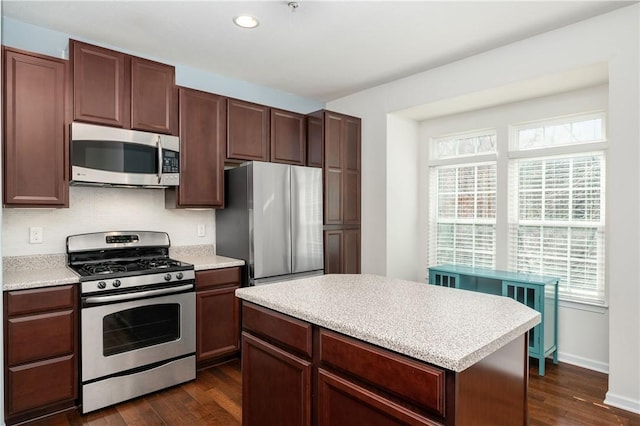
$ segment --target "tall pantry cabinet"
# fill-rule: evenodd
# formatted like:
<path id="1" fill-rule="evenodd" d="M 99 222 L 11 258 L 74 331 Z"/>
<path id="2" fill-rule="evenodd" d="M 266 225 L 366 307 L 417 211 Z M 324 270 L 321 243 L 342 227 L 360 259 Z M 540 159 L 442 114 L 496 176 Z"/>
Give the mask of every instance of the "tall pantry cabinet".
<path id="1" fill-rule="evenodd" d="M 324 227 L 325 273 L 360 273 L 361 166 L 361 119 L 343 114 L 322 110 L 308 115 L 308 130 L 309 152 L 318 157 L 318 144 L 322 146 L 324 181 Z"/>

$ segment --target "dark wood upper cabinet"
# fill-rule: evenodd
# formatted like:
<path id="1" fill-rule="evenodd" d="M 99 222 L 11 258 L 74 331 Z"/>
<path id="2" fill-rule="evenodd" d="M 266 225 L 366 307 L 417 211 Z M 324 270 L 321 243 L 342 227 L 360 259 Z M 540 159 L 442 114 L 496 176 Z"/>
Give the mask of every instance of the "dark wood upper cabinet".
<path id="1" fill-rule="evenodd" d="M 68 99 L 68 63 L 64 60 L 3 47 L 3 98 L 4 102 L 3 115 L 4 120 L 3 135 L 4 205 L 9 206 L 18 206 L 64 207 L 68 206 L 68 128 L 69 116 L 67 111 Z"/>
<path id="2" fill-rule="evenodd" d="M 323 122 L 321 117 L 307 116 L 307 166 L 316 167 L 323 167 L 323 160 L 324 156 L 323 147 L 323 139 L 324 135 Z"/>
<path id="3" fill-rule="evenodd" d="M 272 163 L 273 162 L 306 166 L 306 153 L 307 143 L 306 120 L 304 115 L 288 111 L 276 109 L 271 109 L 271 119 L 270 123 L 271 129 L 271 153 L 270 158 Z"/>
<path id="4" fill-rule="evenodd" d="M 74 110 L 73 119 L 75 120 L 126 128 L 130 127 L 130 106 L 129 99 L 130 81 L 129 77 L 130 57 L 123 53 L 73 40 L 70 40 L 70 60 L 73 65 L 73 88 Z"/>
<path id="5" fill-rule="evenodd" d="M 168 203 L 174 202 L 173 207 L 224 207 L 224 143 L 226 135 L 226 98 L 197 90 L 179 87 L 178 91 L 179 95 L 180 148 L 180 185 L 177 189 L 177 198 L 173 190 L 165 190 Z M 169 201 L 170 197 L 175 200 Z"/>
<path id="6" fill-rule="evenodd" d="M 329 111 L 320 111 L 310 115 L 314 127 L 310 134 L 309 142 L 317 145 L 318 134 L 321 134 L 324 159 L 324 225 L 339 225 L 360 226 L 360 212 L 361 158 L 361 119 Z M 321 122 L 322 131 L 317 130 L 317 119 Z"/>
<path id="7" fill-rule="evenodd" d="M 135 129 L 161 133 L 173 134 L 174 99 L 175 75 L 175 67 L 136 57 L 131 57 L 131 128 Z"/>
<path id="8" fill-rule="evenodd" d="M 270 109 L 266 106 L 229 98 L 227 106 L 227 120 L 228 124 L 227 131 L 226 160 L 242 160 L 269 161 L 270 157 L 269 151 L 270 137 Z"/>
<path id="9" fill-rule="evenodd" d="M 169 134 L 177 134 L 177 107 L 175 81 L 175 67 L 74 40 L 70 40 L 70 57 L 73 68 L 73 78 L 74 120 L 104 125 Z"/>
<path id="10" fill-rule="evenodd" d="M 344 225 L 360 225 L 361 179 L 361 119 L 352 117 L 346 116 L 343 119 L 343 152 L 344 160 L 343 165 L 344 169 L 344 218 Z"/>

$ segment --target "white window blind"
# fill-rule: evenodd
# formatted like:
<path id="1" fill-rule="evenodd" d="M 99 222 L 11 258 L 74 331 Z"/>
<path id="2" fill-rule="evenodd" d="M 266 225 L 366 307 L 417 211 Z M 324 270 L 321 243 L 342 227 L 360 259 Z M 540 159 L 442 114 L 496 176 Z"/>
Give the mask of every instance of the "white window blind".
<path id="1" fill-rule="evenodd" d="M 509 185 L 510 189 L 509 204 L 509 268 L 521 272 L 561 277 L 559 290 L 561 299 L 598 304 L 605 304 L 605 171 L 606 157 L 603 151 L 595 152 L 580 152 L 580 144 L 602 140 L 604 130 L 603 117 L 580 119 L 579 117 L 566 123 L 543 123 L 537 127 L 529 125 L 516 130 L 517 140 L 512 145 L 526 150 L 531 149 L 531 128 L 544 135 L 548 133 L 547 129 L 552 127 L 560 144 L 574 144 L 573 152 L 562 156 L 544 156 L 544 149 L 533 150 L 527 157 L 510 160 Z M 536 146 L 549 146 L 549 141 Z"/>
<path id="2" fill-rule="evenodd" d="M 496 177 L 496 163 L 484 163 L 431 167 L 431 204 L 432 208 L 430 230 L 430 263 L 434 265 L 439 264 L 456 264 L 472 266 L 493 267 L 495 262 Z"/>

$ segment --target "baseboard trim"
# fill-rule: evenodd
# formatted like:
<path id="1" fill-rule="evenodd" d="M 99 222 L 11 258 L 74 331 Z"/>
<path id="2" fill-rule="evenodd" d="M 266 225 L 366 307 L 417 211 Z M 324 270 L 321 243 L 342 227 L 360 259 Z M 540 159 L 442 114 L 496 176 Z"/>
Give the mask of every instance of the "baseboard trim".
<path id="1" fill-rule="evenodd" d="M 640 400 L 635 400 L 622 396 L 606 392 L 604 403 L 608 405 L 638 414 L 640 414 Z"/>
<path id="2" fill-rule="evenodd" d="M 560 352 L 558 354 L 558 360 L 561 362 L 592 370 L 607 374 L 609 373 L 609 367 L 608 363 L 606 363 L 578 356 Z"/>

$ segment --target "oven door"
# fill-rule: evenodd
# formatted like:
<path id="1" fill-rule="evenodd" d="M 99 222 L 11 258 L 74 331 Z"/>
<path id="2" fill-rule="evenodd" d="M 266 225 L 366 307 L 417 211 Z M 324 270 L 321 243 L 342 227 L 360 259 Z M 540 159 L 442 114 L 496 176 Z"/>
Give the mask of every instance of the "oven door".
<path id="1" fill-rule="evenodd" d="M 95 306 L 83 307 L 81 311 L 82 363 L 82 381 L 84 382 L 181 357 L 195 353 L 195 292 L 189 292 Z"/>

